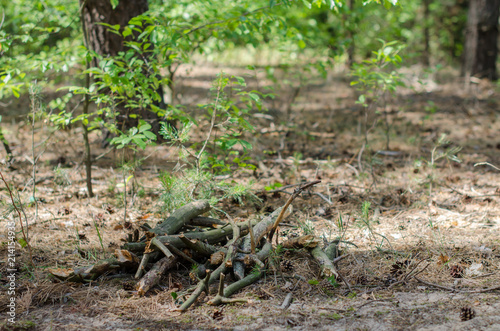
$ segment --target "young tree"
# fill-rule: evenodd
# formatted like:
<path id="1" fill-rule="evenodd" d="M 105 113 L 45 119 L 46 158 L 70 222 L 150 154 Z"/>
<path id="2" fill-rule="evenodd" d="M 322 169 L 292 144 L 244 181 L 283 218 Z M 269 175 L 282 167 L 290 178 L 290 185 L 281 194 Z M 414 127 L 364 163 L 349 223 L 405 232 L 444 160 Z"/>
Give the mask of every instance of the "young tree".
<path id="1" fill-rule="evenodd" d="M 497 43 L 498 41 L 498 25 L 500 4 L 500 0 L 471 0 L 470 3 L 467 21 L 466 36 L 462 73 L 466 77 L 474 76 L 480 78 L 488 78 L 493 80 L 497 80 L 496 62 L 498 51 Z"/>

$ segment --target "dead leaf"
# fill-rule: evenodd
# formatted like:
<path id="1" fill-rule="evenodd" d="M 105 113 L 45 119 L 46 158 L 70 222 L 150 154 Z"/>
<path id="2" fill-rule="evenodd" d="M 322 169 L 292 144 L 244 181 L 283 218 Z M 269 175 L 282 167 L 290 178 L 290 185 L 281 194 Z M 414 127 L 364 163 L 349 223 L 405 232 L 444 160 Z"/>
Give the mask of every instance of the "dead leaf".
<path id="1" fill-rule="evenodd" d="M 55 276 L 59 278 L 66 278 L 70 276 L 74 273 L 74 270 L 70 268 L 69 269 L 55 268 L 47 268 L 48 272 Z"/>
<path id="2" fill-rule="evenodd" d="M 138 257 L 134 254 L 126 250 L 124 250 L 116 249 L 114 252 L 115 257 L 121 262 L 123 263 L 126 262 L 131 262 L 138 263 L 139 261 Z"/>
<path id="3" fill-rule="evenodd" d="M 451 259 L 446 255 L 441 254 L 438 259 L 438 263 L 437 261 L 438 266 L 440 266 L 446 263 Z"/>

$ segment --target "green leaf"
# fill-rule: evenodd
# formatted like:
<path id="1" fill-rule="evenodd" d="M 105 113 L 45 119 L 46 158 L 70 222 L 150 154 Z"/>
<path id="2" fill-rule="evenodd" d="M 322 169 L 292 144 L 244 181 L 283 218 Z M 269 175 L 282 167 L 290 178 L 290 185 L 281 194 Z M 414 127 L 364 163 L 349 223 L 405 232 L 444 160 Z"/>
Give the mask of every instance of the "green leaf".
<path id="1" fill-rule="evenodd" d="M 119 2 L 119 0 L 110 0 L 111 5 L 113 10 L 118 6 Z"/>
<path id="2" fill-rule="evenodd" d="M 309 1 L 304 0 L 302 1 L 305 6 L 309 9 L 313 8 L 312 7 L 311 3 L 307 2 Z"/>
<path id="3" fill-rule="evenodd" d="M 27 246 L 28 244 L 25 240 L 24 238 L 20 238 L 19 237 L 18 242 L 21 246 L 23 248 Z"/>
<path id="4" fill-rule="evenodd" d="M 140 138 L 136 137 L 134 137 L 133 140 L 135 144 L 139 147 L 144 150 L 146 148 L 146 144 L 144 140 Z"/>
<path id="5" fill-rule="evenodd" d="M 306 42 L 305 44 L 304 40 L 299 40 L 298 42 L 298 46 L 302 49 L 304 49 L 306 46 Z"/>
<path id="6" fill-rule="evenodd" d="M 259 95 L 250 92 L 249 94 L 248 92 L 248 96 L 253 99 L 256 103 L 259 103 L 260 102 L 260 98 Z"/>
<path id="7" fill-rule="evenodd" d="M 252 145 L 248 142 L 244 140 L 239 140 L 240 145 L 242 146 L 244 150 L 251 150 L 253 148 Z"/>
<path id="8" fill-rule="evenodd" d="M 319 283 L 319 281 L 315 279 L 312 279 L 308 280 L 308 283 L 311 285 L 318 285 Z"/>
<path id="9" fill-rule="evenodd" d="M 13 95 L 17 98 L 21 97 L 20 96 L 19 90 L 13 87 L 12 90 Z"/>
<path id="10" fill-rule="evenodd" d="M 146 131 L 142 133 L 149 139 L 152 140 L 156 140 L 157 138 L 157 137 L 153 132 L 149 131 Z"/>
<path id="11" fill-rule="evenodd" d="M 143 121 L 140 122 L 142 122 L 139 127 L 139 132 L 142 132 L 150 130 L 153 127 L 150 124 Z"/>
<path id="12" fill-rule="evenodd" d="M 126 26 L 122 34 L 124 38 L 125 38 L 133 33 L 131 28 L 127 26 L 127 28 Z"/>

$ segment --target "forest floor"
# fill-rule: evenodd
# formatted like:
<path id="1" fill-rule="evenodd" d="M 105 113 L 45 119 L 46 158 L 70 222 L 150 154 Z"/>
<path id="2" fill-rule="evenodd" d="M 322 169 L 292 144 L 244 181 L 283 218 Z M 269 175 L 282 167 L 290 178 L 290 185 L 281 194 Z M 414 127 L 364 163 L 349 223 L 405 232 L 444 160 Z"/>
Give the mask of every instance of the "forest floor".
<path id="1" fill-rule="evenodd" d="M 2 127 L 14 153 L 14 169 L 0 168 L 6 180 L 16 188 L 23 199 L 28 202 L 32 193 L 32 139 L 35 138 L 37 216 L 35 223 L 35 203 L 26 207 L 35 267 L 27 267 L 29 260 L 26 249 L 16 248 L 17 275 L 16 284 L 16 326 L 0 321 L 1 330 L 349 330 L 500 330 L 500 290 L 485 290 L 500 285 L 500 172 L 489 165 L 476 165 L 482 161 L 500 167 L 500 133 L 499 88 L 487 82 L 472 85 L 468 91 L 453 73 L 437 73 L 424 79 L 421 69 L 407 70 L 408 84 L 414 87 L 400 90 L 387 104 L 387 121 L 391 123 L 389 151 L 382 121 L 369 132 L 369 145 L 364 146 L 363 109 L 356 104 L 356 92 L 339 71 L 325 79 L 311 79 L 297 91 L 284 85 L 276 92 L 279 96 L 268 104 L 269 112 L 251 116 L 256 131 L 246 137 L 252 143 L 251 162 L 257 166 L 256 171 L 238 170 L 229 177 L 219 177 L 220 181 L 253 182 L 253 188 L 263 203 L 221 201 L 217 207 L 236 219 L 255 219 L 283 205 L 294 188 L 284 186 L 319 179 L 320 183 L 293 202 L 294 211 L 280 228 L 280 240 L 293 234 L 314 233 L 327 242 L 339 237 L 356 245 L 340 244 L 341 254 L 347 255 L 336 266 L 351 288 L 340 282 L 336 288 L 320 278 L 319 267 L 306 251 L 286 252 L 276 258 L 292 266 L 277 273 L 271 271 L 263 278 L 235 295 L 249 302 L 215 307 L 207 305 L 207 296 L 183 314 L 177 312 L 171 293 L 193 285 L 188 275 L 189 265 L 180 263 L 163 277 L 163 281 L 143 298 L 133 294 L 135 282 L 132 278 L 102 277 L 89 284 L 59 282 L 50 275 L 48 268 L 72 268 L 88 265 L 110 254 L 122 244 L 121 239 L 144 222 L 154 225 L 166 216 L 162 211 L 160 171 L 173 171 L 178 157 L 175 149 L 164 145 L 147 148 L 141 155 L 148 156 L 135 172 L 136 194 L 128 197 L 127 218 L 124 222 L 122 172 L 118 166 L 122 153 L 101 149 L 101 138 L 94 133 L 90 136 L 93 157 L 101 156 L 93 166 L 94 198 L 87 198 L 81 128 L 55 132 L 43 123 L 37 123 L 34 131 L 26 115 L 29 110 L 28 100 L 22 100 L 0 110 L 3 116 Z M 175 98 L 188 106 L 206 102 L 211 82 L 220 70 L 244 76 L 246 69 L 204 65 L 180 70 L 176 82 Z M 2 320 L 7 314 L 7 233 L 2 229 L 0 296 Z M 442 157 L 431 166 L 433 150 L 439 152 L 460 145 L 459 163 Z M 405 282 L 396 283 L 397 277 L 413 267 L 421 273 Z M 475 318 L 461 322 L 460 309 L 467 306 L 475 310 Z M 0 190 L 2 208 L 6 211 L 10 199 L 3 183 Z M 208 119 L 200 121 L 199 140 L 203 141 L 208 127 Z M 279 308 L 289 292 L 294 300 L 288 308 Z M 249 80 L 254 89 L 265 84 L 265 77 L 259 77 L 259 83 Z M 450 142 L 442 146 L 437 143 L 443 133 Z M 454 278 L 457 269 L 463 270 L 462 278 Z M 366 214 L 361 207 L 371 204 Z"/>

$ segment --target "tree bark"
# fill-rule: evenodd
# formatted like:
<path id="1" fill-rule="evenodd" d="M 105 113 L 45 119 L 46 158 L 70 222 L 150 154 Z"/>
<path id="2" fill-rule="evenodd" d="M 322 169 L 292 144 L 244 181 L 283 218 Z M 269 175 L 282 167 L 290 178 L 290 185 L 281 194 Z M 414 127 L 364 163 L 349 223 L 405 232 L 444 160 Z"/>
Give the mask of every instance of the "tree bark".
<path id="1" fill-rule="evenodd" d="M 147 0 L 123 0 L 119 1 L 117 6 L 113 9 L 109 0 L 79 0 L 82 7 L 82 14 L 86 28 L 85 32 L 88 36 L 88 47 L 99 55 L 106 56 L 116 56 L 120 52 L 128 50 L 124 44 L 124 39 L 121 35 L 114 33 L 106 26 L 100 23 L 112 25 L 120 25 L 120 33 L 131 19 L 147 12 L 149 8 Z M 117 128 L 122 131 L 138 125 L 138 118 L 131 118 L 129 114 L 139 115 L 139 118 L 148 121 L 152 126 L 152 132 L 157 134 L 160 128 L 159 119 L 157 114 L 146 107 L 138 109 L 125 109 L 117 109 L 120 115 L 118 119 Z M 160 85 L 157 92 L 160 97 L 161 102 L 154 102 L 154 105 L 162 109 L 166 108 L 163 98 L 163 87 Z M 98 65 L 96 57 L 92 63 L 95 67 Z M 150 53 L 145 53 L 144 56 L 148 57 Z M 107 132 L 104 137 L 109 136 Z M 127 40 L 134 37 L 130 36 Z M 103 145 L 107 145 L 104 141 Z"/>
<path id="2" fill-rule="evenodd" d="M 497 79 L 496 61 L 498 52 L 497 41 L 498 43 L 498 25 L 500 4 L 500 0 L 471 0 L 470 3 L 467 21 L 466 36 L 462 74 L 467 79 L 473 76 L 480 78 L 487 78 L 493 80 Z"/>
<path id="3" fill-rule="evenodd" d="M 0 128 L 0 140 L 2 143 L 6 152 L 7 156 L 6 155 L 6 160 L 10 160 L 11 156 L 12 156 L 12 152 L 9 145 L 7 140 L 6 139 L 3 134 L 1 127 Z"/>
<path id="4" fill-rule="evenodd" d="M 105 55 L 116 56 L 120 51 L 124 51 L 123 37 L 110 31 L 108 27 L 99 23 L 104 23 L 112 25 L 120 25 L 123 29 L 131 19 L 144 13 L 149 9 L 147 0 L 137 0 L 119 1 L 118 6 L 113 10 L 110 0 L 80 0 L 81 5 L 83 2 L 83 17 L 85 21 L 89 38 L 89 48 L 101 55 Z M 96 61 L 92 65 L 97 66 Z"/>
<path id="5" fill-rule="evenodd" d="M 423 33 L 424 49 L 422 55 L 422 59 L 423 65 L 428 67 L 430 64 L 430 35 L 429 22 L 431 18 L 430 17 L 430 0 L 423 0 L 423 5 L 424 9 L 423 16 Z"/>

